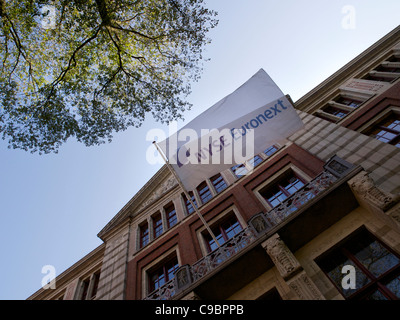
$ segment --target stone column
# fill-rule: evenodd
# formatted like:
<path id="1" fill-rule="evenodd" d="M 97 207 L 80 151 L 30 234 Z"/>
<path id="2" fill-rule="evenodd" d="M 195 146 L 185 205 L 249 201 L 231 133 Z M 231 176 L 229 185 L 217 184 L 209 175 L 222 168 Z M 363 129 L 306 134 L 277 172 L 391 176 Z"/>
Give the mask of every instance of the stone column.
<path id="1" fill-rule="evenodd" d="M 301 300 L 325 300 L 324 296 L 320 292 L 319 290 L 303 269 L 299 262 L 290 250 L 280 238 L 278 234 L 275 234 L 261 244 L 271 258 L 281 276 L 297 297 Z"/>

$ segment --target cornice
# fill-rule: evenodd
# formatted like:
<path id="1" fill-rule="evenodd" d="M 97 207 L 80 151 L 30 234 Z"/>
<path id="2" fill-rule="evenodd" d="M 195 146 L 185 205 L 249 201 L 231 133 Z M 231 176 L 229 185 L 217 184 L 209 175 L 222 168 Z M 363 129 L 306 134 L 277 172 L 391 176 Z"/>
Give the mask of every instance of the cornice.
<path id="1" fill-rule="evenodd" d="M 131 217 L 134 213 L 145 200 L 160 186 L 160 182 L 166 179 L 170 175 L 170 171 L 166 165 L 163 165 L 152 177 L 127 203 L 110 221 L 98 234 L 97 236 L 104 241 L 106 234 L 107 233 L 116 226 L 123 221 Z M 150 205 L 151 203 L 147 204 Z"/>
<path id="2" fill-rule="evenodd" d="M 363 69 L 364 69 L 369 62 L 375 60 L 376 57 L 388 51 L 398 43 L 400 39 L 400 25 L 376 42 L 329 77 L 307 93 L 295 102 L 295 105 L 297 109 L 307 112 L 315 101 L 319 101 L 336 89 L 346 81 L 353 77 Z"/>

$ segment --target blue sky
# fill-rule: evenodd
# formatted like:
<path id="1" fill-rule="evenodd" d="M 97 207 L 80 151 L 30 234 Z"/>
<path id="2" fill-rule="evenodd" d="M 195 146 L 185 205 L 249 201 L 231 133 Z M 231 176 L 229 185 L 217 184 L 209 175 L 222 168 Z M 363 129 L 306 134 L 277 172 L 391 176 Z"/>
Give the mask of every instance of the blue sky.
<path id="1" fill-rule="evenodd" d="M 112 143 L 88 148 L 71 140 L 61 147 L 58 154 L 40 155 L 18 150 L 10 150 L 4 141 L 0 140 L 0 299 L 25 299 L 39 289 L 43 277 L 42 266 L 53 265 L 58 275 L 102 243 L 97 234 L 161 166 L 151 165 L 146 161 L 146 152 L 152 143 L 146 140 L 146 133 L 152 128 L 161 128 L 167 132 L 167 127 L 149 119 L 140 129 L 133 128 L 115 135 Z M 207 0 L 208 7 L 219 12 L 219 26 L 209 34 L 213 41 L 207 48 L 206 57 L 211 59 L 205 66 L 201 80 L 193 85 L 189 101 L 194 104 L 192 110 L 185 114 L 186 122 L 179 122 L 179 128 L 238 87 L 261 68 L 266 70 L 279 87 L 295 101 L 397 26 L 399 21 L 400 0 L 350 0 L 346 1 L 308 0 L 216 0 Z M 346 4 L 353 7 L 355 15 L 355 26 L 350 29 L 342 28 L 347 15 L 341 11 Z"/>

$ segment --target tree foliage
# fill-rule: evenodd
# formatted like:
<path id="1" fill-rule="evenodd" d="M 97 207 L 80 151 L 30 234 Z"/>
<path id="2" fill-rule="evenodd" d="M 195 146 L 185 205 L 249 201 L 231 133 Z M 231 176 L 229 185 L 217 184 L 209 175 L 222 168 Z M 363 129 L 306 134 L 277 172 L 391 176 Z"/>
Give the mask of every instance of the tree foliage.
<path id="1" fill-rule="evenodd" d="M 53 1 L 21 0 L 0 0 L 0 133 L 11 147 L 43 153 L 56 152 L 61 144 L 71 137 L 89 146 L 112 140 L 112 134 L 132 126 L 139 127 L 150 113 L 157 121 L 168 122 L 182 117 L 184 111 L 191 107 L 186 98 L 190 92 L 191 84 L 201 75 L 204 47 L 209 41 L 206 33 L 217 24 L 215 12 L 206 8 L 202 0 L 61 0 Z"/>

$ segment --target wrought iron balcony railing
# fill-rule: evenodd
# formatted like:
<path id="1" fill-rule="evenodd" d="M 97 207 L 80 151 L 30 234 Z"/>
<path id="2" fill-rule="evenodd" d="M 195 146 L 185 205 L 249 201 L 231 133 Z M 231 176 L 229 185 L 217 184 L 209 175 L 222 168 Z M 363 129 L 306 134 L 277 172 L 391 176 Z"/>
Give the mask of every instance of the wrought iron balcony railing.
<path id="1" fill-rule="evenodd" d="M 223 265 L 226 262 L 230 260 L 267 232 L 284 221 L 292 214 L 308 203 L 317 196 L 329 190 L 334 183 L 340 178 L 347 175 L 353 167 L 352 165 L 335 156 L 328 161 L 323 172 L 277 206 L 266 213 L 260 213 L 252 217 L 248 222 L 248 227 L 244 229 L 221 246 L 192 265 L 186 265 L 182 266 L 176 271 L 173 279 L 166 283 L 161 287 L 150 293 L 145 300 L 169 300 L 177 293 L 182 291 Z"/>

